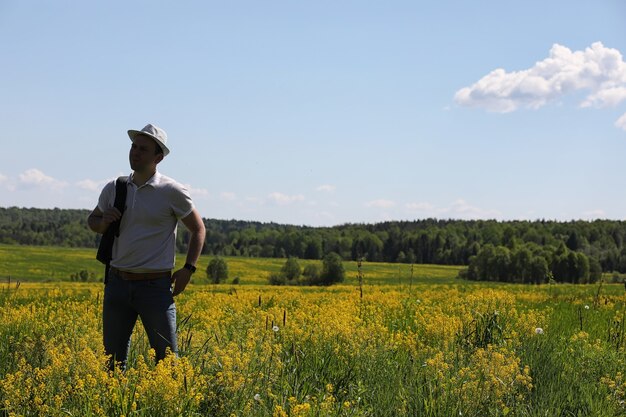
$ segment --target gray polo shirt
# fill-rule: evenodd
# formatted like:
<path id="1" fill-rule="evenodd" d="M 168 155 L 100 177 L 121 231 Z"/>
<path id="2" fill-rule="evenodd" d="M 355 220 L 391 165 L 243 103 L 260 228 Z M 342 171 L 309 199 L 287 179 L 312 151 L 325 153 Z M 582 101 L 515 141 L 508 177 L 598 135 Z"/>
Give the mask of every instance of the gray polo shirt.
<path id="1" fill-rule="evenodd" d="M 127 186 L 126 208 L 120 226 L 120 235 L 114 242 L 111 265 L 121 270 L 136 272 L 168 271 L 174 269 L 175 259 L 176 229 L 178 221 L 191 213 L 194 207 L 188 191 L 184 186 L 172 179 L 157 172 L 154 176 L 143 185 L 138 188 L 132 181 L 132 173 Z M 115 179 L 106 184 L 101 193 L 98 203 L 98 208 L 102 211 L 114 205 L 115 193 Z"/>

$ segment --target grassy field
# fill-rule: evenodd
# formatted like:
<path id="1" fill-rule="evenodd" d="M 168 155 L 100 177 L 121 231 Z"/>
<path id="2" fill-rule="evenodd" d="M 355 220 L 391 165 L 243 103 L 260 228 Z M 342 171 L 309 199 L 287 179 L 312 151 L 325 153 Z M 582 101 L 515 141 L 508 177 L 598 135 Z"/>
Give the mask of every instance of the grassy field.
<path id="1" fill-rule="evenodd" d="M 96 249 L 4 245 L 0 244 L 0 279 L 27 282 L 43 282 L 70 281 L 72 274 L 76 274 L 86 270 L 92 281 L 102 281 L 104 267 L 95 258 Z M 366 263 L 363 270 L 368 282 L 372 284 L 399 284 L 410 285 L 410 283 L 427 282 L 434 280 L 452 282 L 461 268 L 457 266 L 425 265 L 413 265 L 413 279 L 411 279 L 411 266 L 404 264 Z M 238 276 L 242 285 L 258 285 L 267 283 L 269 274 L 278 272 L 285 262 L 285 259 L 270 259 L 235 257 L 226 257 L 230 281 Z M 198 263 L 198 272 L 194 278 L 197 283 L 207 282 L 204 272 L 211 258 L 204 254 Z M 356 283 L 357 269 L 356 262 L 345 262 L 347 284 Z M 184 262 L 184 255 L 178 254 L 176 266 L 181 267 Z M 307 263 L 322 262 L 301 260 L 300 264 L 303 268 Z"/>
<path id="2" fill-rule="evenodd" d="M 242 285 L 193 285 L 177 298 L 180 356 L 154 365 L 141 324 L 136 327 L 130 353 L 130 368 L 125 372 L 107 373 L 101 345 L 102 283 L 57 282 L 80 269 L 99 270 L 92 251 L 2 246 L 0 252 L 2 269 L 9 253 L 14 266 L 1 273 L 21 278 L 0 284 L 0 416 L 242 416 L 301 417 L 326 416 L 626 416 L 625 336 L 626 302 L 623 284 L 531 286 L 468 282 L 456 279 L 457 267 L 415 266 L 411 283 L 409 266 L 367 263 L 363 266 L 365 284 L 362 298 L 356 286 L 356 264 L 346 263 L 348 282 L 332 287 L 274 287 L 265 285 L 267 274 L 278 271 L 284 260 L 227 258 L 232 277 L 239 276 Z"/>

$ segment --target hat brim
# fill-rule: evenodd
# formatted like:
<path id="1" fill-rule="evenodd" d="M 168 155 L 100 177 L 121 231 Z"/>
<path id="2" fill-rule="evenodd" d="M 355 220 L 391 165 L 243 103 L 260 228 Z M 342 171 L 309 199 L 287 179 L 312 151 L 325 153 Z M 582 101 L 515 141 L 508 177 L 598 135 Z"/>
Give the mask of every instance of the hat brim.
<path id="1" fill-rule="evenodd" d="M 135 142 L 134 141 L 135 138 L 140 135 L 146 136 L 152 138 L 163 151 L 163 155 L 166 156 L 170 153 L 170 151 L 168 147 L 156 137 L 148 132 L 135 130 L 128 130 L 128 135 L 131 141 Z"/>

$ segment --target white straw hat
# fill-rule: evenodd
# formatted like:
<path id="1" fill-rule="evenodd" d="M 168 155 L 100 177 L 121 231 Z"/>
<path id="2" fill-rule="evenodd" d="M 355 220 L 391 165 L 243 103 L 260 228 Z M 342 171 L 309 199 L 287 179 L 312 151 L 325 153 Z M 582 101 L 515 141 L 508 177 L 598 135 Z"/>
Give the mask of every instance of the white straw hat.
<path id="1" fill-rule="evenodd" d="M 163 156 L 167 156 L 170 151 L 166 144 L 167 140 L 167 136 L 166 132 L 162 129 L 152 124 L 147 124 L 141 131 L 133 130 L 128 130 L 128 134 L 132 142 L 134 142 L 135 137 L 139 135 L 144 135 L 150 137 L 156 141 L 163 151 Z"/>

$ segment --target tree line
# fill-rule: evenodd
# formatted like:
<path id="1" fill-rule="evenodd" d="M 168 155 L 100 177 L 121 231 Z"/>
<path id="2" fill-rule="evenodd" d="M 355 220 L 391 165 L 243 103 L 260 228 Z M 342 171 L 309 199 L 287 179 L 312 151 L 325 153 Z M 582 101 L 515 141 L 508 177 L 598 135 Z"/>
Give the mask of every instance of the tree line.
<path id="1" fill-rule="evenodd" d="M 330 253 L 337 253 L 342 259 L 427 264 L 468 265 L 467 277 L 471 279 L 486 279 L 527 282 L 538 276 L 542 279 L 571 280 L 578 282 L 592 281 L 598 271 L 626 273 L 626 222 L 613 220 L 579 221 L 562 222 L 549 220 L 519 221 L 425 219 L 412 221 L 396 221 L 371 224 L 347 224 L 331 227 L 314 227 L 233 220 L 204 219 L 208 234 L 202 253 L 225 256 L 237 256 L 312 259 L 322 259 Z M 97 247 L 100 237 L 88 229 L 86 221 L 89 210 L 17 208 L 0 208 L 0 243 L 81 247 Z M 177 249 L 185 252 L 189 236 L 182 227 L 177 237 Z M 535 273 L 546 270 L 545 275 Z"/>
<path id="2" fill-rule="evenodd" d="M 602 268 L 600 264 L 595 258 L 589 257 L 582 252 L 570 250 L 563 242 L 556 246 L 540 246 L 534 243 L 528 243 L 517 245 L 511 249 L 505 246 L 495 246 L 489 243 L 482 247 L 477 255 L 470 258 L 469 267 L 461 273 L 460 277 L 472 280 L 480 280 L 537 284 L 549 282 L 588 283 L 598 282 L 602 275 Z"/>
<path id="3" fill-rule="evenodd" d="M 269 285 L 294 285 L 317 286 L 326 286 L 345 281 L 345 271 L 341 257 L 335 253 L 330 253 L 324 257 L 320 266 L 315 263 L 308 263 L 303 269 L 300 265 L 297 258 L 289 256 L 279 272 L 271 274 L 268 278 Z M 215 256 L 210 260 L 206 269 L 206 274 L 209 281 L 214 284 L 219 284 L 224 282 L 228 279 L 229 273 L 227 261 L 223 257 Z M 239 284 L 239 277 L 235 277 L 231 284 Z"/>

